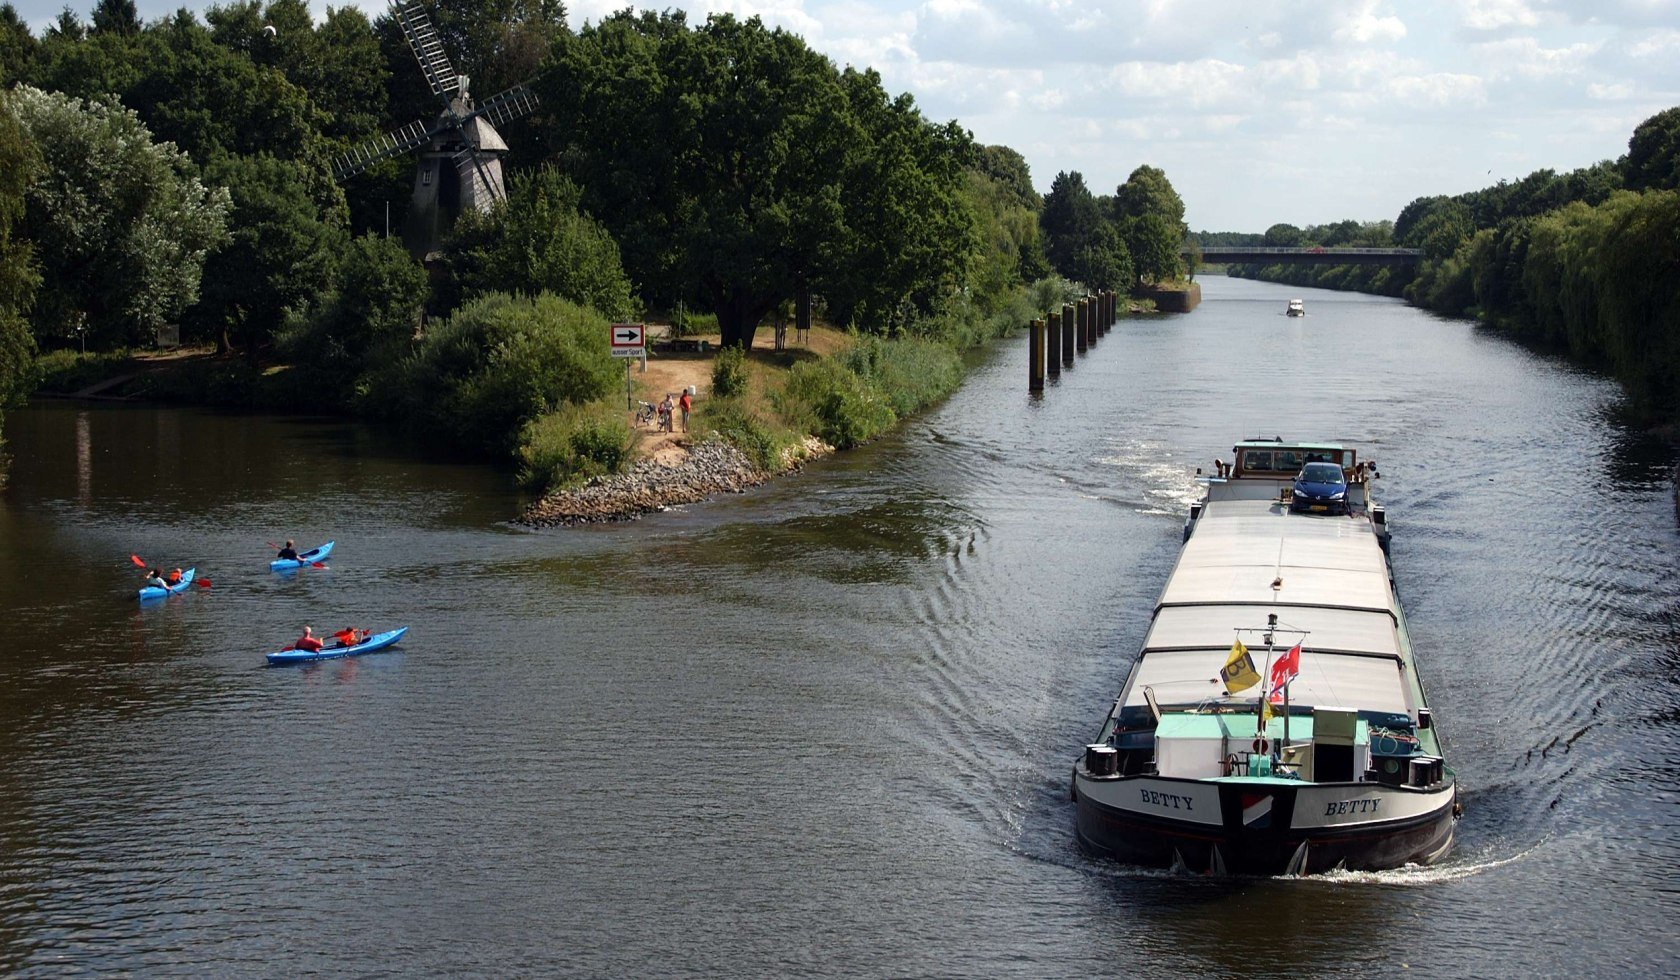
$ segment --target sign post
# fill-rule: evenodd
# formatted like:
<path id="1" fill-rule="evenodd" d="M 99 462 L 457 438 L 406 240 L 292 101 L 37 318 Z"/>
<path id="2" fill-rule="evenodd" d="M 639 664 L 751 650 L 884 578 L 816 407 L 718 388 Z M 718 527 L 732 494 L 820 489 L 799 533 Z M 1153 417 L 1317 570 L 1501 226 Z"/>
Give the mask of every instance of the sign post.
<path id="1" fill-rule="evenodd" d="M 646 349 L 645 344 L 645 323 L 615 323 L 610 326 L 609 331 L 611 356 L 625 359 L 626 396 L 627 410 L 633 409 L 632 385 L 629 359 L 641 359 L 645 368 Z"/>

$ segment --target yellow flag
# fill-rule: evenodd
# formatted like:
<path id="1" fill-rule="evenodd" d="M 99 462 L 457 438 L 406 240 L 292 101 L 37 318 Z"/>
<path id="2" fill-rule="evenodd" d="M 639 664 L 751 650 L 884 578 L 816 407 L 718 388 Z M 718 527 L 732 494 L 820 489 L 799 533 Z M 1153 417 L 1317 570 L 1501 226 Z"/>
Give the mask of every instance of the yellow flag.
<path id="1" fill-rule="evenodd" d="M 1228 660 L 1220 672 L 1228 693 L 1236 693 L 1254 686 L 1261 680 L 1247 649 L 1238 639 L 1233 645 Z"/>

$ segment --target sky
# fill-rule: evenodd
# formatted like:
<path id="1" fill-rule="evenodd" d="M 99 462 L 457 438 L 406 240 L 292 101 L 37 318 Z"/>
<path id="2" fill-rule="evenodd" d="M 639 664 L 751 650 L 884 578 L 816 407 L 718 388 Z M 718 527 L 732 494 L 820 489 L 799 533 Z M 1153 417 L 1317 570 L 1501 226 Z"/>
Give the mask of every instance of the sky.
<path id="1" fill-rule="evenodd" d="M 1680 0 L 1319 0 L 678 0 L 653 9 L 684 9 L 694 23 L 714 11 L 753 16 L 799 35 L 837 64 L 876 68 L 890 93 L 909 92 L 929 120 L 956 120 L 983 143 L 1008 145 L 1025 156 L 1039 191 L 1047 191 L 1059 171 L 1079 171 L 1095 194 L 1111 193 L 1140 164 L 1162 168 L 1186 204 L 1186 221 L 1193 230 L 1259 232 L 1273 224 L 1392 219 L 1417 196 L 1463 193 L 1547 168 L 1563 172 L 1624 154 L 1634 126 L 1657 112 L 1680 104 Z M 574 29 L 625 6 L 624 0 L 571 0 L 567 10 Z M 64 0 L 11 0 L 38 32 L 65 6 Z M 178 10 L 183 0 L 138 0 L 143 19 Z M 347 0 L 374 15 L 386 9 L 383 0 Z M 92 0 L 76 0 L 71 8 L 91 11 Z"/>

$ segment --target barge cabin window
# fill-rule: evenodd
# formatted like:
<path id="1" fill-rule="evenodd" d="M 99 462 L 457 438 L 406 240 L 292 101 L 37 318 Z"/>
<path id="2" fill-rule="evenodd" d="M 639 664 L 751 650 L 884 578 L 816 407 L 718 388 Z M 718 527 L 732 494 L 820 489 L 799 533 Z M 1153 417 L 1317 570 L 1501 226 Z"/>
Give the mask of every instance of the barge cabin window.
<path id="1" fill-rule="evenodd" d="M 1233 447 L 1235 458 L 1234 477 L 1292 479 L 1307 462 L 1335 462 L 1347 473 L 1355 467 L 1356 451 L 1329 444 L 1311 444 L 1289 445 L 1270 441 L 1263 443 L 1243 443 Z"/>

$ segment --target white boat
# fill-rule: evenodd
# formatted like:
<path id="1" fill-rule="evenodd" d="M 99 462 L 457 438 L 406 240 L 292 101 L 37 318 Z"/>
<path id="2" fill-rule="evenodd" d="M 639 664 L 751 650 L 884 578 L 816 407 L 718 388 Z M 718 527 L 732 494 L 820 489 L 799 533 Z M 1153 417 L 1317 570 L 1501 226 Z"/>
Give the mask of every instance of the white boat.
<path id="1" fill-rule="evenodd" d="M 1135 863 L 1221 873 L 1306 874 L 1335 869 L 1381 869 L 1436 861 L 1449 851 L 1459 810 L 1455 772 L 1445 764 L 1388 566 L 1386 512 L 1370 498 L 1371 469 L 1340 445 L 1272 441 L 1248 440 L 1234 447 L 1235 462 L 1205 479 L 1206 499 L 1191 506 L 1182 552 L 1157 603 L 1140 653 L 1099 734 L 1074 766 L 1073 787 L 1079 839 L 1088 850 Z M 1305 462 L 1339 463 L 1349 477 L 1346 513 L 1291 513 L 1288 490 Z M 1291 659 L 1299 668 L 1293 679 L 1278 685 Z"/>
<path id="2" fill-rule="evenodd" d="M 1286 316 L 1305 316 L 1303 299 L 1295 298 L 1288 301 L 1286 312 Z"/>

